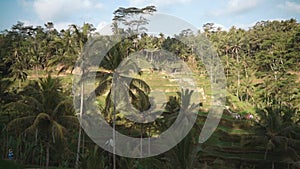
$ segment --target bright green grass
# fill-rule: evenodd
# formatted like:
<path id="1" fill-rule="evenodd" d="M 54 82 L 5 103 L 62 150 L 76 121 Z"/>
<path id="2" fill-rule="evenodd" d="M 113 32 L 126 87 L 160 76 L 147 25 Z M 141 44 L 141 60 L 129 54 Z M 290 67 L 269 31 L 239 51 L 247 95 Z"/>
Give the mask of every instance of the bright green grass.
<path id="1" fill-rule="evenodd" d="M 151 89 L 151 91 L 160 91 L 164 94 L 167 100 L 170 96 L 178 96 L 176 92 L 181 92 L 180 86 L 176 80 L 174 80 L 174 76 L 169 76 L 161 72 L 154 72 L 152 73 L 148 72 L 144 72 L 141 76 L 139 75 L 134 75 L 133 77 L 140 79 L 144 81 L 148 84 Z M 209 80 L 204 77 L 195 75 L 190 76 L 194 81 L 197 84 L 194 84 L 198 87 L 198 91 L 202 87 L 205 95 L 207 91 L 208 92 L 210 93 L 210 85 L 208 81 Z M 204 100 L 202 95 L 200 94 L 199 102 L 205 103 L 203 104 L 204 108 L 208 109 L 209 108 L 210 98 L 206 97 L 206 100 Z M 104 106 L 105 100 L 105 95 L 103 96 L 98 97 L 98 101 L 101 106 Z M 180 78 L 181 75 L 176 75 L 177 77 L 175 78 Z"/>

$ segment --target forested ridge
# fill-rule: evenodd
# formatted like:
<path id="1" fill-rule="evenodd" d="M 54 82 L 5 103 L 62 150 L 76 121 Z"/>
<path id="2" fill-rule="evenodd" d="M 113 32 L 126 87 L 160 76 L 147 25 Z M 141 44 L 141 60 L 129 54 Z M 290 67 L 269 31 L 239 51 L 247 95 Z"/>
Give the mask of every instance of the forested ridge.
<path id="1" fill-rule="evenodd" d="M 147 51 L 152 58 L 157 57 L 153 51 L 164 49 L 173 53 L 189 65 L 201 82 L 208 76 L 204 66 L 193 48 L 198 43 L 194 38 L 201 35 L 208 38 L 222 62 L 227 83 L 226 107 L 219 125 L 212 137 L 202 144 L 198 144 L 198 137 L 207 115 L 208 110 L 203 107 L 199 112 L 196 123 L 188 135 L 175 147 L 163 154 L 154 157 L 142 159 L 136 159 L 114 156 L 96 145 L 81 129 L 77 117 L 78 113 L 73 109 L 72 80 L 74 67 L 90 37 L 107 37 L 96 32 L 92 24 L 86 23 L 82 25 L 70 25 L 68 29 L 59 30 L 55 29 L 55 23 L 49 22 L 41 26 L 29 26 L 19 22 L 0 33 L 0 144 L 0 159 L 6 159 L 8 149 L 14 149 L 15 162 L 27 166 L 52 166 L 64 168 L 100 169 L 113 168 L 113 158 L 116 158 L 116 168 L 144 169 L 163 168 L 191 169 L 196 168 L 277 168 L 300 168 L 300 29 L 300 24 L 294 19 L 279 21 L 259 21 L 253 26 L 246 30 L 232 26 L 229 30 L 225 31 L 211 23 L 204 24 L 202 29 L 195 33 L 185 29 L 179 34 L 172 37 L 161 34 L 156 36 L 143 33 L 139 36 L 129 36 L 112 48 L 107 54 L 107 58 L 100 66 L 103 77 L 100 78 L 97 93 L 103 97 L 101 104 L 106 120 L 112 125 L 113 115 L 111 102 L 108 98 L 110 94 L 112 79 L 111 74 L 126 57 L 137 51 Z M 136 137 L 146 137 L 157 134 L 167 129 L 176 116 L 181 106 L 179 97 L 175 92 L 170 96 L 161 119 L 149 127 L 138 124 L 122 119 L 118 119 L 117 129 L 123 133 Z M 146 110 L 148 102 L 142 99 L 147 99 L 152 86 L 141 80 L 136 79 L 137 84 L 133 84 L 130 89 L 138 91 L 133 98 L 133 104 L 140 110 Z M 114 12 L 112 29 L 115 35 L 129 34 L 134 30 L 121 28 L 116 24 L 124 12 L 124 7 Z M 151 76 L 159 78 L 159 71 L 151 71 L 142 73 L 145 80 Z M 175 37 L 188 39 L 188 47 L 177 41 Z M 147 25 L 145 21 L 139 20 L 137 28 Z M 151 6 L 148 12 L 155 12 Z M 205 95 L 209 100 L 209 92 Z"/>

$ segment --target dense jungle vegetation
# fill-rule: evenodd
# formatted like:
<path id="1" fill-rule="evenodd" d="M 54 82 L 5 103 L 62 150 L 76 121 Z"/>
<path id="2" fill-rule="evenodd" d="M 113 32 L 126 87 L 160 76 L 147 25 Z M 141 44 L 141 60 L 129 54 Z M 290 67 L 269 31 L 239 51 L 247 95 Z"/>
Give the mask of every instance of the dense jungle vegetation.
<path id="1" fill-rule="evenodd" d="M 274 169 L 300 168 L 300 71 L 300 24 L 294 19 L 279 21 L 259 21 L 247 31 L 233 26 L 227 31 L 215 27 L 213 23 L 206 23 L 197 33 L 186 30 L 172 37 L 163 34 L 151 35 L 144 32 L 138 35 L 128 36 L 110 49 L 104 60 L 98 67 L 102 78 L 96 79 L 98 85 L 96 92 L 99 96 L 99 104 L 108 123 L 113 125 L 114 116 L 110 94 L 112 82 L 112 74 L 122 61 L 132 53 L 139 51 L 146 51 L 146 55 L 153 60 L 157 59 L 156 51 L 163 49 L 173 53 L 187 64 L 193 72 L 198 85 L 203 88 L 205 97 L 202 101 L 197 120 L 191 131 L 182 141 L 169 151 L 160 155 L 148 158 L 136 159 L 115 156 L 96 145 L 80 127 L 77 115 L 83 113 L 74 111 L 72 87 L 73 69 L 78 58 L 83 57 L 82 50 L 90 37 L 107 37 L 96 32 L 94 26 L 88 23 L 81 25 L 70 25 L 68 29 L 56 30 L 55 23 L 49 22 L 41 26 L 28 26 L 20 21 L 7 30 L 3 30 L 0 35 L 0 164 L 0 168 L 36 168 L 40 167 L 51 168 L 109 169 L 113 168 L 130 169 L 192 169 L 196 168 L 249 169 Z M 169 99 L 159 120 L 149 126 L 138 124 L 119 117 L 115 127 L 124 134 L 136 137 L 149 137 L 167 129 L 174 120 L 181 106 L 179 91 L 171 81 L 172 77 L 164 75 L 160 69 L 151 66 L 148 70 L 143 70 L 131 87 L 133 104 L 140 110 L 146 110 L 149 106 L 148 95 L 150 90 L 160 89 L 169 94 Z M 214 133 L 206 142 L 199 144 L 198 137 L 207 115 L 211 95 L 209 90 L 208 75 L 195 50 L 197 36 L 202 36 L 208 39 L 222 62 L 227 83 L 226 106 L 219 125 Z M 157 10 L 152 6 L 141 9 L 135 8 L 120 8 L 115 11 L 112 28 L 114 35 L 129 35 L 139 29 L 147 27 L 147 21 L 142 17 L 134 22 L 129 22 L 126 17 L 145 14 L 143 12 L 153 13 Z M 14 150 L 14 161 L 7 160 L 8 149 Z M 178 38 L 188 39 L 188 46 L 178 42 Z M 127 29 L 121 26 L 125 25 L 132 29 Z"/>

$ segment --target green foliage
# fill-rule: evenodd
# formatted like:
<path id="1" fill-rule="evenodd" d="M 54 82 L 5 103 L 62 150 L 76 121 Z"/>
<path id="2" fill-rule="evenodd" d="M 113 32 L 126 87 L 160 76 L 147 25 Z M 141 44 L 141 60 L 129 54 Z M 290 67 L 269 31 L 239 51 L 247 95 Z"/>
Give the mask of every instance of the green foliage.
<path id="1" fill-rule="evenodd" d="M 124 31 L 124 29 L 126 29 L 125 31 L 129 33 L 129 34 L 140 33 L 143 31 L 145 31 L 148 29 L 144 26 L 147 24 L 148 24 L 148 20 L 143 16 L 148 15 L 149 15 L 157 11 L 155 6 L 145 6 L 147 7 L 141 8 L 132 7 L 126 8 L 120 7 L 116 10 L 113 12 L 114 16 L 113 20 L 115 25 L 113 28 L 114 33 L 119 34 L 121 30 L 123 33 Z M 118 24 L 122 24 L 126 27 L 120 30 L 119 29 L 121 28 L 118 28 Z"/>
<path id="2" fill-rule="evenodd" d="M 119 42 L 108 51 L 96 72 L 96 87 L 94 92 L 98 97 L 99 104 L 108 123 L 112 124 L 116 115 L 116 128 L 124 134 L 136 137 L 156 136 L 168 128 L 177 117 L 179 109 L 186 106 L 178 94 L 180 89 L 175 87 L 168 76 L 162 74 L 160 70 L 154 71 L 154 64 L 168 67 L 167 54 L 158 55 L 158 51 L 165 50 L 173 53 L 187 64 L 196 75 L 197 83 L 203 85 L 207 99 L 204 103 L 207 108 L 213 91 L 205 90 L 209 87 L 207 73 L 200 59 L 208 53 L 203 52 L 197 57 L 196 45 L 201 44 L 203 49 L 214 48 L 223 63 L 228 92 L 226 106 L 229 106 L 230 113 L 224 114 L 216 131 L 210 139 L 201 145 L 196 142 L 208 112 L 201 112 L 191 133 L 169 152 L 155 157 L 143 159 L 130 159 L 116 156 L 118 168 L 146 169 L 152 168 L 270 168 L 275 165 L 275 168 L 297 168 L 300 154 L 299 140 L 300 104 L 299 68 L 300 60 L 300 24 L 294 19 L 282 21 L 261 21 L 248 30 L 232 27 L 227 32 L 214 27 L 213 23 L 203 24 L 204 32 L 192 32 L 186 29 L 173 37 L 163 35 L 155 36 L 144 33 L 148 21 L 143 17 L 155 12 L 157 8 L 150 6 L 143 8 L 120 8 L 115 11 L 112 28 L 115 35 L 122 35 Z M 0 137 L 2 157 L 6 157 L 6 149 L 13 148 L 17 159 L 23 163 L 44 166 L 48 162 L 53 166 L 74 167 L 77 146 L 79 150 L 81 168 L 112 168 L 112 155 L 95 145 L 78 127 L 78 122 L 73 109 L 70 89 L 63 84 L 70 83 L 71 75 L 78 57 L 81 64 L 85 59 L 84 46 L 90 37 L 106 41 L 105 47 L 111 46 L 113 41 L 107 36 L 95 36 L 93 25 L 86 23 L 81 26 L 71 24 L 68 29 L 57 31 L 51 21 L 42 26 L 27 26 L 19 22 L 0 34 Z M 121 112 L 113 112 L 112 87 L 113 81 L 118 82 L 118 86 L 129 91 L 127 98 L 137 110 L 146 111 L 150 108 L 149 93 L 156 89 L 166 91 L 169 98 L 161 117 L 149 125 L 141 125 L 125 119 Z M 142 51 L 151 63 L 145 66 L 148 70 L 140 70 L 138 65 L 126 58 L 138 51 Z M 0 164 L 6 168 L 16 168 L 14 162 L 2 160 Z M 131 71 L 135 73 L 130 84 L 125 83 Z M 242 114 L 242 119 L 232 118 L 232 113 Z M 254 119 L 244 119 L 248 113 L 254 115 Z M 62 81 L 53 77 L 60 73 Z M 43 77 L 48 73 L 53 76 Z M 130 36 L 138 32 L 142 34 Z M 164 60 L 159 64 L 156 60 Z M 186 95 L 191 94 L 185 90 Z"/>

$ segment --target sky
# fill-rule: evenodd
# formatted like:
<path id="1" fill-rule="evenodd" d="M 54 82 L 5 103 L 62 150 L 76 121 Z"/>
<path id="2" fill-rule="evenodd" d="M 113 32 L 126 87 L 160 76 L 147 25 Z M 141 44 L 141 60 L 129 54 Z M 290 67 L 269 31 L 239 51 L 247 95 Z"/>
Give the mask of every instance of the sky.
<path id="1" fill-rule="evenodd" d="M 246 29 L 254 25 L 256 22 L 264 20 L 282 20 L 294 18 L 300 23 L 300 0 L 205 0 L 120 0 L 0 0 L 0 31 L 10 28 L 19 21 L 23 22 L 27 25 L 43 25 L 48 22 L 53 22 L 56 29 L 60 30 L 68 28 L 68 25 L 73 24 L 81 25 L 84 23 L 91 23 L 99 30 L 104 26 L 110 24 L 113 17 L 113 12 L 120 7 L 144 7 L 148 5 L 155 5 L 160 13 L 164 13 L 178 17 L 198 28 L 202 28 L 203 24 L 210 22 L 226 30 L 233 26 Z"/>

